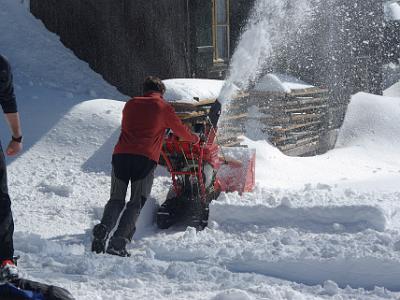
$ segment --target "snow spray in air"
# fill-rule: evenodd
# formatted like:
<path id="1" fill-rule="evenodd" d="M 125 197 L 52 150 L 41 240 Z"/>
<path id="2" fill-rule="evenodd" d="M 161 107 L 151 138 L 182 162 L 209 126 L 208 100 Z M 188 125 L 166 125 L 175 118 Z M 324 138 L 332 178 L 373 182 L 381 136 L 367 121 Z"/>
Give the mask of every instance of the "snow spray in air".
<path id="1" fill-rule="evenodd" d="M 226 107 L 229 101 L 235 93 L 238 87 L 242 90 L 246 90 L 252 82 L 258 78 L 261 72 L 267 68 L 273 56 L 273 51 L 276 47 L 289 40 L 291 40 L 298 30 L 306 21 L 311 19 L 312 0 L 256 0 L 245 29 L 233 55 L 230 64 L 229 74 L 218 98 L 221 103 Z"/>

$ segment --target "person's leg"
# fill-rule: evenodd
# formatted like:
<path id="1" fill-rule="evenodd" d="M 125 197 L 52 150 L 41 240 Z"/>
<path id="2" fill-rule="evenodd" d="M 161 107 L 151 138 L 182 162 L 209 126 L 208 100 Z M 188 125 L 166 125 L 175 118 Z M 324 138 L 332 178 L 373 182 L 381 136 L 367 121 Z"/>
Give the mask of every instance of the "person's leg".
<path id="1" fill-rule="evenodd" d="M 97 224 L 93 229 L 93 234 L 92 251 L 99 253 L 104 252 L 106 241 L 110 232 L 115 226 L 122 211 L 125 205 L 125 199 L 130 177 L 128 159 L 126 156 L 113 156 L 111 181 L 110 198 L 105 207 L 101 223 Z"/>
<path id="2" fill-rule="evenodd" d="M 108 253 L 120 255 L 124 256 L 128 255 L 125 248 L 127 243 L 131 241 L 136 229 L 136 223 L 139 216 L 141 210 L 144 206 L 150 194 L 153 183 L 154 175 L 154 169 L 153 167 L 146 177 L 142 179 L 134 181 L 131 181 L 131 196 L 130 200 L 127 204 L 120 221 L 118 227 L 111 240 L 110 239 L 109 249 L 106 249 Z"/>
<path id="3" fill-rule="evenodd" d="M 13 218 L 11 210 L 11 203 L 10 198 L 8 193 L 7 180 L 7 176 L 6 165 L 4 155 L 0 145 L 0 272 L 0 276 L 7 279 L 14 278 L 18 277 L 18 271 L 16 267 L 13 262 L 14 249 L 13 245 L 13 241 L 14 225 Z"/>
<path id="4" fill-rule="evenodd" d="M 105 225 L 110 232 L 114 228 L 119 217 L 121 213 L 125 206 L 125 200 L 127 189 L 129 182 L 129 176 L 127 180 L 127 178 L 123 176 L 124 174 L 114 167 L 112 172 L 111 181 L 110 199 L 109 200 L 105 207 L 102 219 L 101 224 Z"/>
<path id="5" fill-rule="evenodd" d="M 9 195 L 8 196 L 7 179 L 6 166 L 3 152 L 0 146 L 0 263 L 4 260 L 12 260 L 14 252 L 13 243 L 13 238 L 14 226 L 12 214 L 11 209 L 11 203 Z"/>

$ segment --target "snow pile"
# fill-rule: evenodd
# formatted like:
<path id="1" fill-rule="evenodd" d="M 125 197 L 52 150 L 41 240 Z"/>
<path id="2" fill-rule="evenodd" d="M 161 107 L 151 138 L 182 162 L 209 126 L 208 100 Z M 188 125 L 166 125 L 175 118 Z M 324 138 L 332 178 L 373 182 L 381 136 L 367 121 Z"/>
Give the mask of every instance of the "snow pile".
<path id="1" fill-rule="evenodd" d="M 75 105 L 83 101 L 95 98 L 126 99 L 129 97 L 122 95 L 112 86 L 106 83 L 99 74 L 92 71 L 87 63 L 78 60 L 72 52 L 64 47 L 58 36 L 46 30 L 43 24 L 28 12 L 29 1 L 9 1 L 3 0 L 0 4 L 0 53 L 8 58 L 12 66 L 15 84 L 15 88 L 24 132 L 24 146 L 26 151 L 37 142 L 48 131 L 57 123 L 59 119 Z M 10 133 L 7 127 L 4 125 L 0 127 L 0 132 L 5 144 Z"/>
<path id="2" fill-rule="evenodd" d="M 301 89 L 313 88 L 314 86 L 308 84 L 292 76 L 284 74 L 276 74 L 270 73 L 260 78 L 255 85 L 253 89 L 255 91 L 267 92 L 271 92 L 290 93 L 292 90 Z"/>
<path id="3" fill-rule="evenodd" d="M 386 3 L 384 4 L 385 14 L 386 19 L 392 21 L 399 21 L 400 19 L 400 4 L 397 2 L 394 2 L 390 3 Z"/>
<path id="4" fill-rule="evenodd" d="M 396 83 L 384 91 L 384 96 L 391 97 L 400 97 L 400 82 L 398 82 Z"/>
<path id="5" fill-rule="evenodd" d="M 385 97 L 370 95 L 363 93 L 359 93 L 353 97 L 348 109 L 343 127 L 340 132 L 337 145 L 338 148 L 353 147 L 360 147 L 371 152 L 376 152 L 379 156 L 388 155 L 397 154 L 400 146 L 400 123 L 397 121 L 400 114 L 400 97 L 396 98 Z"/>
<path id="6" fill-rule="evenodd" d="M 224 81 L 220 80 L 202 79 L 168 79 L 163 81 L 166 87 L 166 92 L 164 98 L 168 101 L 177 101 L 182 102 L 197 103 L 199 99 L 216 99 L 221 91 Z M 197 100 L 193 98 L 196 96 Z"/>
<path id="7" fill-rule="evenodd" d="M 31 16 L 27 16 L 27 10 L 29 5 L 29 1 L 21 1 L 20 5 L 15 5 L 8 1 L 2 1 L 0 15 L 0 29 L 1 33 L 0 42 L 0 52 L 8 57 L 12 64 L 17 85 L 17 92 L 23 84 L 32 88 L 37 87 L 38 91 L 43 89 L 43 87 L 56 90 L 60 90 L 64 92 L 64 98 L 69 99 L 73 98 L 77 94 L 81 95 L 86 93 L 90 98 L 102 96 L 106 98 L 111 97 L 121 97 L 115 88 L 105 83 L 100 75 L 93 72 L 90 68 L 87 63 L 76 59 L 75 55 L 64 47 L 56 35 L 48 32 L 40 21 Z M 21 10 L 22 5 L 27 7 Z"/>

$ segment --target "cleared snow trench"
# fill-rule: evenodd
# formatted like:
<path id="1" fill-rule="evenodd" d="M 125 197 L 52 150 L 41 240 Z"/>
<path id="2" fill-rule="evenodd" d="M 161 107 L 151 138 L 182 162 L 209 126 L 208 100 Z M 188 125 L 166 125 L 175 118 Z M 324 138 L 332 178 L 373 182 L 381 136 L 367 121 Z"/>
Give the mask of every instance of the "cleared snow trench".
<path id="1" fill-rule="evenodd" d="M 212 203 L 210 211 L 210 227 L 227 232 L 240 232 L 241 239 L 230 242 L 242 248 L 239 254 L 230 255 L 229 243 L 221 244 L 217 255 L 231 272 L 254 273 L 310 285 L 318 285 L 330 280 L 336 282 L 339 287 L 344 288 L 348 285 L 354 288 L 374 289 L 375 286 L 384 287 L 392 291 L 400 291 L 400 284 L 398 280 L 400 272 L 399 242 L 392 244 L 388 241 L 399 240 L 384 231 L 391 228 L 391 213 L 387 208 L 373 203 L 364 203 L 358 199 L 345 199 L 325 196 L 324 192 L 318 191 L 313 194 L 309 192 L 277 192 L 264 190 L 241 196 L 234 194 L 222 194 L 219 200 Z M 251 233 L 253 230 L 264 237 L 255 238 Z"/>
<path id="2" fill-rule="evenodd" d="M 279 278 L 309 285 L 324 284 L 327 280 L 334 281 L 341 288 L 348 286 L 355 288 L 363 288 L 371 290 L 377 287 L 384 287 L 392 291 L 400 291 L 400 283 L 398 279 L 400 276 L 400 261 L 384 260 L 366 257 L 362 258 L 333 259 L 324 261 L 314 260 L 304 260 L 292 261 L 288 260 L 275 262 L 261 261 L 235 261 L 227 266 L 230 271 L 235 272 L 256 273 L 268 276 Z"/>

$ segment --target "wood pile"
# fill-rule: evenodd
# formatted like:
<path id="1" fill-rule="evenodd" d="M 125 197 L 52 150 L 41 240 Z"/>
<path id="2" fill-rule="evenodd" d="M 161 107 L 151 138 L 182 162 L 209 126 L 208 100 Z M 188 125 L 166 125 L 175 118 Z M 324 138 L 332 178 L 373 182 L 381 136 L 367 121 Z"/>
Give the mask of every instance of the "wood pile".
<path id="1" fill-rule="evenodd" d="M 225 118 L 223 118 L 222 125 L 224 129 L 224 134 L 232 138 L 240 134 L 251 135 L 255 130 L 259 130 L 265 138 L 287 155 L 296 156 L 314 155 L 318 152 L 320 139 L 327 129 L 328 115 L 328 91 L 316 88 L 309 88 L 300 90 L 294 90 L 290 93 L 264 92 L 251 92 L 239 99 L 232 100 L 230 104 Z M 253 121 L 253 125 L 249 124 Z"/>
<path id="2" fill-rule="evenodd" d="M 252 92 L 242 94 L 231 101 L 228 106 L 223 108 L 218 131 L 218 144 L 225 146 L 239 146 L 241 142 L 240 136 L 247 136 L 257 130 L 262 134 L 263 138 L 268 140 L 285 154 L 295 156 L 314 155 L 318 153 L 321 137 L 327 130 L 328 122 L 328 91 L 316 88 L 309 88 L 300 90 L 294 90 L 290 93 Z M 207 122 L 207 116 L 211 106 L 216 99 L 204 99 L 194 103 L 172 103 L 179 117 L 189 126 L 193 129 L 196 124 Z"/>

